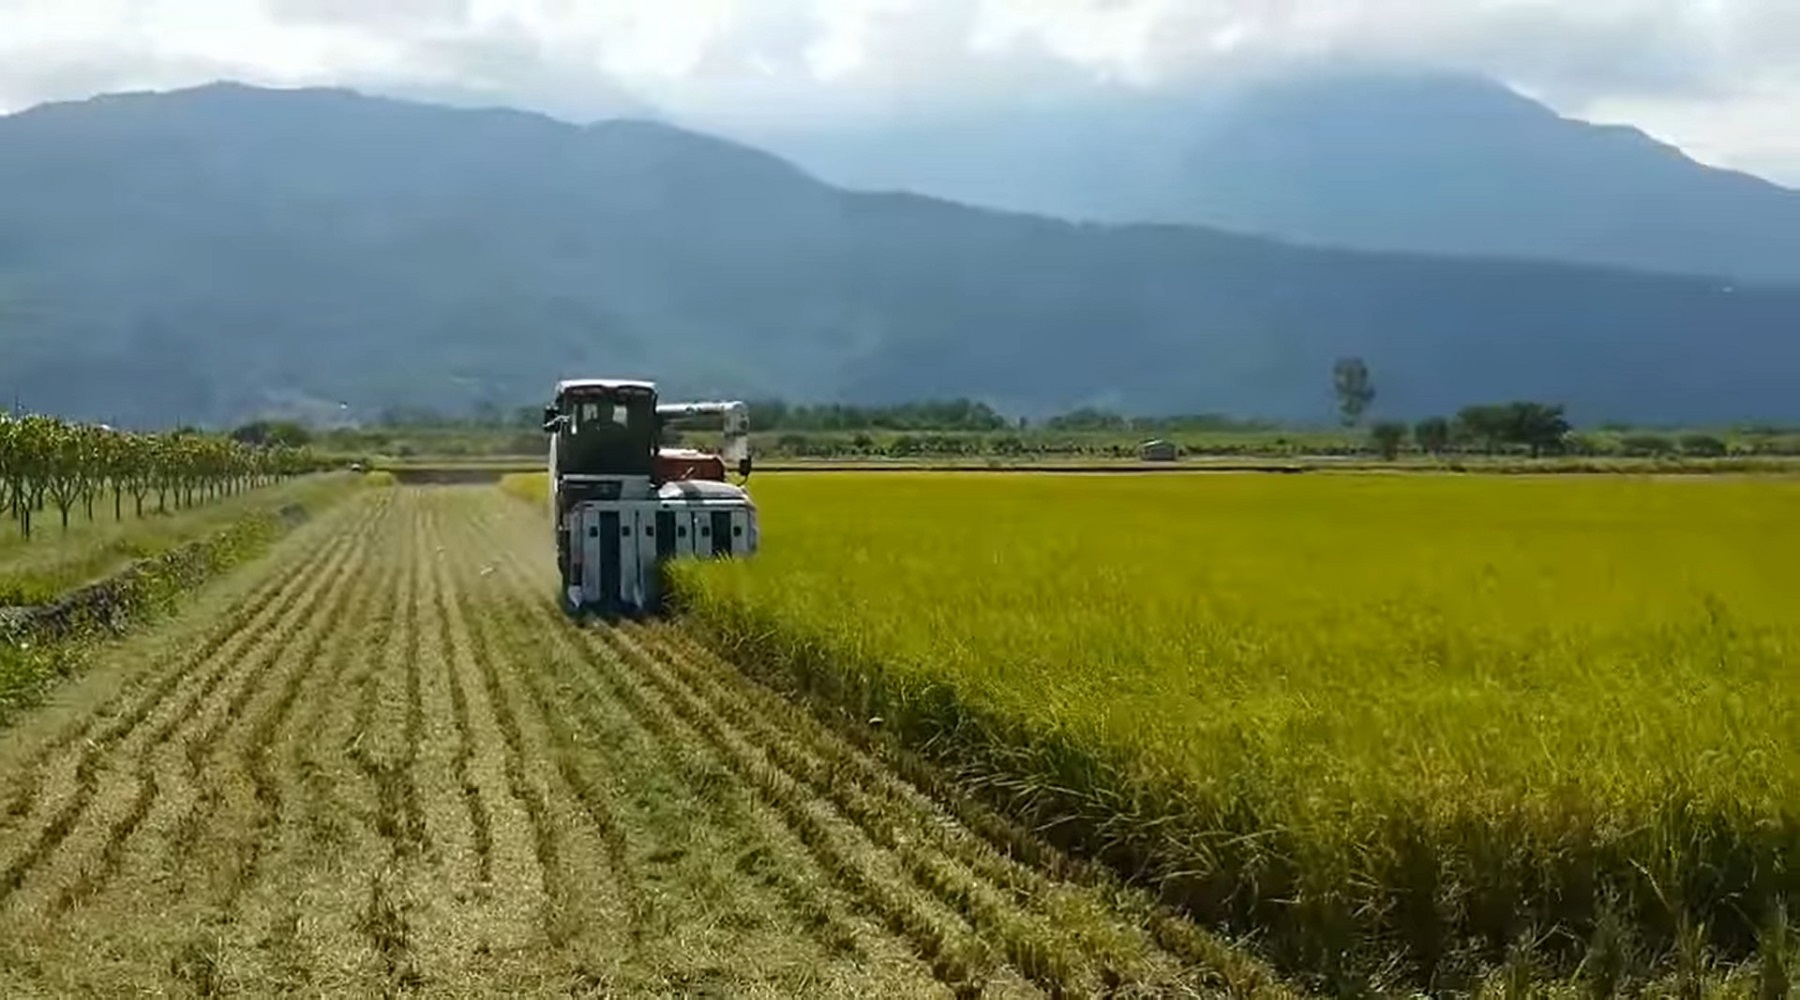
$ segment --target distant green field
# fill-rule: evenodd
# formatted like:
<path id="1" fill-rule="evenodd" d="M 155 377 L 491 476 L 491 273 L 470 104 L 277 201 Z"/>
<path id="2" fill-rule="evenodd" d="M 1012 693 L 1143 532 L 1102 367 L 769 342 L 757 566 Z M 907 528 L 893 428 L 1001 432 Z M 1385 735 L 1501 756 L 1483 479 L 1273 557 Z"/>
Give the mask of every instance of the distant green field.
<path id="1" fill-rule="evenodd" d="M 801 687 L 960 767 L 968 781 L 1046 825 L 1049 836 L 1139 867 L 1198 915 L 1257 930 L 1282 965 L 1316 970 L 1330 983 L 1400 980 L 1444 986 L 1491 973 L 1494 962 L 1588 977 L 1694 975 L 1715 960 L 1781 979 L 1779 926 L 1800 882 L 1800 673 L 1800 480 L 1727 478 L 1362 476 L 1000 476 L 892 473 L 762 477 L 751 486 L 763 513 L 763 551 L 751 561 L 685 564 L 676 573 L 692 621 L 749 668 Z"/>

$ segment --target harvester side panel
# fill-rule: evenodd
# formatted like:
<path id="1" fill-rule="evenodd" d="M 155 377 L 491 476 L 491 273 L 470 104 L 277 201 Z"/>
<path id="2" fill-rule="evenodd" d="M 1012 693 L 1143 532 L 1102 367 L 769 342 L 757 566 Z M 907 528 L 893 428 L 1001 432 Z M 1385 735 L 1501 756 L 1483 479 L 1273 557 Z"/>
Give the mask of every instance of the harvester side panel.
<path id="1" fill-rule="evenodd" d="M 634 562 L 631 568 L 633 605 L 640 608 L 653 610 L 658 604 L 660 586 L 659 553 L 661 543 L 657 530 L 657 510 L 654 503 L 631 504 L 631 515 L 636 528 L 637 542 L 633 550 Z"/>
<path id="2" fill-rule="evenodd" d="M 748 511 L 742 510 L 729 511 L 729 528 L 731 535 L 729 552 L 736 554 L 748 554 L 752 551 L 752 539 L 750 531 L 750 516 Z"/>
<path id="3" fill-rule="evenodd" d="M 677 538 L 675 544 L 675 553 L 680 557 L 693 556 L 695 549 L 694 511 L 686 509 L 677 509 L 673 513 L 676 520 L 677 530 Z"/>
<path id="4" fill-rule="evenodd" d="M 731 535 L 731 512 L 727 510 L 714 510 L 709 512 L 707 535 L 710 537 L 710 553 L 714 558 L 730 555 L 732 542 Z"/>
<path id="5" fill-rule="evenodd" d="M 568 585 L 576 591 L 570 603 L 608 613 L 635 613 L 654 610 L 660 604 L 661 564 L 674 557 L 696 554 L 692 528 L 696 517 L 709 517 L 678 507 L 669 508 L 655 501 L 624 501 L 581 502 L 569 512 L 569 520 L 578 542 L 579 560 L 570 569 Z"/>
<path id="6" fill-rule="evenodd" d="M 677 550 L 677 525 L 678 515 L 675 510 L 656 510 L 655 515 L 656 554 L 659 561 L 668 559 L 674 556 Z"/>
<path id="7" fill-rule="evenodd" d="M 622 558 L 621 518 L 618 509 L 594 505 L 580 505 L 570 512 L 575 531 L 581 545 L 582 556 L 578 574 L 581 604 L 615 609 L 625 595 L 621 592 Z"/>

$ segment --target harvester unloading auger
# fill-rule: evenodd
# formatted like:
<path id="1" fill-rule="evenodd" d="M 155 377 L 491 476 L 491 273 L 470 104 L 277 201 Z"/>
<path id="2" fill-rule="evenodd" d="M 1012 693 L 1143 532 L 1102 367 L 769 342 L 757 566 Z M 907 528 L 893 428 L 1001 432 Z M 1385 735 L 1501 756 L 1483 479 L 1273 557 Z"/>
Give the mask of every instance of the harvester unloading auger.
<path id="1" fill-rule="evenodd" d="M 543 429 L 549 436 L 550 501 L 565 612 L 631 616 L 657 612 L 663 605 L 663 564 L 681 556 L 716 558 L 753 553 L 758 545 L 757 511 L 745 488 L 727 481 L 727 461 L 745 481 L 750 473 L 748 406 L 738 401 L 659 404 L 654 382 L 581 378 L 557 383 L 553 402 L 544 409 Z M 719 417 L 724 442 L 721 453 L 663 447 L 665 428 L 686 418 Z"/>

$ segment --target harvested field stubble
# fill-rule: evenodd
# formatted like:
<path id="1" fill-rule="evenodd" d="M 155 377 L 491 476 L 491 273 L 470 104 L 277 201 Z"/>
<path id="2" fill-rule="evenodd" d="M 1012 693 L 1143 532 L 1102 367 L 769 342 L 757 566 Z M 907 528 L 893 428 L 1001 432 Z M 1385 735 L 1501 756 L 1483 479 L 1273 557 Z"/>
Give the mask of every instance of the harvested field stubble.
<path id="1" fill-rule="evenodd" d="M 1330 987 L 1403 981 L 1445 989 L 1496 974 L 1571 975 L 1605 989 L 1626 981 L 1787 983 L 1794 958 L 1785 931 L 1800 845 L 1800 692 L 1792 602 L 1800 590 L 1800 484 L 1786 480 L 1504 479 L 1373 476 L 1092 478 L 890 475 L 761 478 L 764 549 L 754 560 L 681 565 L 675 575 L 689 622 L 737 663 L 844 710 L 957 767 L 967 783 L 1056 839 L 1137 872 L 1195 915 L 1257 932 L 1281 967 L 1312 972 Z"/>

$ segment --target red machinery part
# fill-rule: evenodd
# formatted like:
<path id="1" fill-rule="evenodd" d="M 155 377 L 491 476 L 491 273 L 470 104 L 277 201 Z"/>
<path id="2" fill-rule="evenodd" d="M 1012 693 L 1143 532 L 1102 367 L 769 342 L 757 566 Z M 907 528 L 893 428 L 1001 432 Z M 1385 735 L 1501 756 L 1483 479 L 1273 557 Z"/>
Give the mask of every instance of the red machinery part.
<path id="1" fill-rule="evenodd" d="M 726 482 L 726 469 L 722 456 L 694 451 L 673 451 L 664 449 L 657 454 L 654 461 L 655 477 L 658 482 L 669 482 L 698 479 Z"/>

